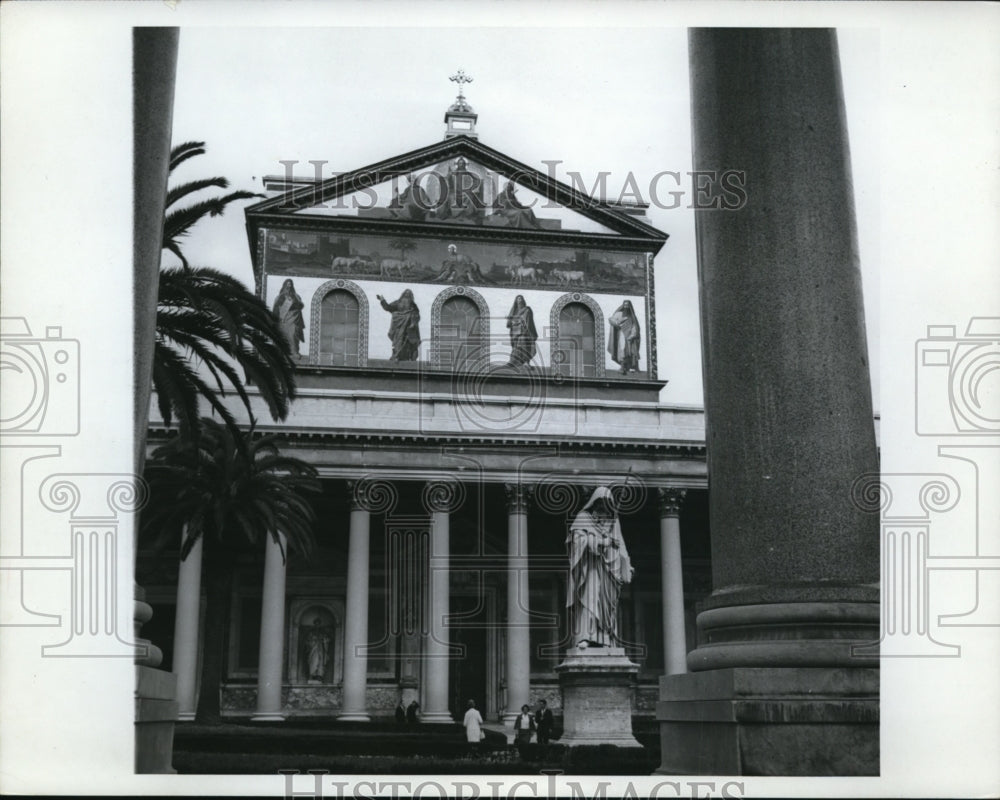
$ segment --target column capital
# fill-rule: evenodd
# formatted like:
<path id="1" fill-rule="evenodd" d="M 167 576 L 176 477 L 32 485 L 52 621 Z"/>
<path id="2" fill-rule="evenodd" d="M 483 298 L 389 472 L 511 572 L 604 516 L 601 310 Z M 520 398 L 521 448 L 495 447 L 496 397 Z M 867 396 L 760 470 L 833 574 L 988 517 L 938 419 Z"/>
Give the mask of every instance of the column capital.
<path id="1" fill-rule="evenodd" d="M 347 480 L 347 486 L 351 511 L 363 510 L 372 513 L 390 513 L 394 509 L 398 499 L 398 493 L 393 483 L 384 479 L 367 477 L 356 480 Z"/>
<path id="2" fill-rule="evenodd" d="M 461 483 L 453 478 L 449 477 L 442 477 L 429 480 L 425 483 L 422 494 L 422 502 L 425 509 L 430 513 L 450 513 L 459 507 L 464 500 L 465 491 Z"/>
<path id="3" fill-rule="evenodd" d="M 680 510 L 687 493 L 687 489 L 672 487 L 656 489 L 657 491 L 660 517 L 679 517 Z"/>
<path id="4" fill-rule="evenodd" d="M 532 487 L 524 484 L 516 483 L 505 483 L 504 487 L 507 509 L 508 513 L 527 513 L 529 504 L 533 499 L 534 493 Z"/>

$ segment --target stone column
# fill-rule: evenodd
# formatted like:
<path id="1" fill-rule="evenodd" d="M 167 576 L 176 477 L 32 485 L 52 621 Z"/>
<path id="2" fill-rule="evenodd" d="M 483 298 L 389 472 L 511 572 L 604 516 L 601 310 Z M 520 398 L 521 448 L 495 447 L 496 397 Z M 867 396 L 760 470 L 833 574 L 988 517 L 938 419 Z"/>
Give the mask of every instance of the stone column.
<path id="1" fill-rule="evenodd" d="M 530 687 L 530 623 L 527 518 L 529 496 L 528 487 L 517 484 L 505 484 L 508 517 L 506 671 L 507 703 L 504 718 L 505 725 L 511 729 L 522 705 L 529 703 Z"/>
<path id="2" fill-rule="evenodd" d="M 695 170 L 702 172 L 740 171 L 743 194 L 709 189 L 694 199 L 705 207 L 696 214 L 710 493 L 713 589 L 698 617 L 698 647 L 687 657 L 691 673 L 661 679 L 661 772 L 696 774 L 878 775 L 878 656 L 852 655 L 852 645 L 878 639 L 879 520 L 851 503 L 851 486 L 857 477 L 878 469 L 874 432 L 845 115 L 835 31 L 819 29 L 693 29 L 689 39 Z"/>
<path id="3" fill-rule="evenodd" d="M 344 638 L 343 704 L 339 719 L 346 721 L 370 721 L 366 702 L 369 588 L 370 513 L 363 505 L 362 487 L 354 482 L 349 482 L 348 487 L 351 494 L 351 504 L 347 580 L 346 616 Z"/>
<path id="4" fill-rule="evenodd" d="M 174 636 L 173 673 L 176 678 L 178 710 L 178 720 L 189 721 L 195 718 L 197 698 L 197 668 L 198 656 L 203 538 L 199 537 L 185 559 L 180 562 L 179 571 Z M 181 541 L 187 536 L 186 526 Z"/>
<path id="5" fill-rule="evenodd" d="M 281 702 L 285 633 L 285 595 L 286 565 L 283 551 L 287 551 L 284 535 L 279 533 L 280 545 L 269 535 L 266 544 L 263 585 L 258 678 L 257 711 L 252 721 L 283 721 L 284 717 L 281 711 Z"/>
<path id="6" fill-rule="evenodd" d="M 133 340 L 135 386 L 133 419 L 134 473 L 142 476 L 149 416 L 159 272 L 166 191 L 167 187 L 179 29 L 168 27 L 135 27 L 133 31 L 133 162 L 134 188 L 133 241 L 133 279 L 134 317 Z M 144 647 L 145 655 L 136 655 L 136 707 L 135 772 L 173 774 L 172 755 L 176 684 L 173 674 L 155 668 L 159 662 L 155 655 L 157 649 L 137 636 L 136 640 Z M 136 631 L 152 614 L 141 587 L 135 586 L 134 616 Z M 133 536 L 133 573 L 138 545 L 136 524 Z"/>
<path id="7" fill-rule="evenodd" d="M 681 505 L 686 494 L 685 489 L 658 489 L 660 520 L 661 566 L 661 588 L 664 660 L 665 673 L 669 675 L 687 673 L 686 663 L 687 653 L 679 517 Z"/>
<path id="8" fill-rule="evenodd" d="M 432 723 L 449 723 L 454 721 L 449 706 L 449 662 L 451 655 L 447 617 L 450 612 L 450 555 L 449 532 L 450 513 L 456 506 L 460 485 L 452 481 L 432 481 L 425 485 L 423 496 L 424 504 L 431 514 L 429 569 L 429 630 L 423 650 L 425 685 L 425 706 L 421 715 L 421 721 Z"/>

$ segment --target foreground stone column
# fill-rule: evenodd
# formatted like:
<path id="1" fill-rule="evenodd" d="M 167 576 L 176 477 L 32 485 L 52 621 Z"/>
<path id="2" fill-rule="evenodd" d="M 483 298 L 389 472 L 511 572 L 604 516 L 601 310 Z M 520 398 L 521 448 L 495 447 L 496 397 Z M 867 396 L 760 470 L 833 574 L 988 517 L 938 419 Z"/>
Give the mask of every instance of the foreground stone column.
<path id="1" fill-rule="evenodd" d="M 658 489 L 660 518 L 662 610 L 665 673 L 669 675 L 686 673 L 687 644 L 686 637 L 679 517 L 681 505 L 686 494 L 684 489 Z"/>
<path id="2" fill-rule="evenodd" d="M 370 721 L 366 705 L 369 588 L 370 513 L 362 504 L 356 485 L 352 482 L 349 486 L 352 494 L 347 575 L 347 590 L 344 641 L 343 704 L 339 719 L 346 721 Z"/>
<path id="3" fill-rule="evenodd" d="M 662 677 L 659 710 L 664 773 L 827 775 L 878 775 L 878 656 L 852 655 L 852 645 L 878 639 L 879 534 L 877 517 L 851 504 L 851 485 L 858 476 L 878 470 L 874 433 L 845 119 L 835 32 L 821 29 L 697 29 L 689 33 L 695 170 L 745 172 L 745 207 L 726 211 L 739 196 L 708 192 L 721 207 L 696 213 L 712 537 L 713 591 L 698 617 L 698 646 L 687 658 L 691 674 Z"/>
<path id="4" fill-rule="evenodd" d="M 430 596 L 429 601 L 429 632 L 424 645 L 425 706 L 421 716 L 422 722 L 449 723 L 454 721 L 449 708 L 449 672 L 450 646 L 447 619 L 450 609 L 450 548 L 449 533 L 450 513 L 454 506 L 459 489 L 456 483 L 445 481 L 427 483 L 424 492 L 424 504 L 431 512 L 429 571 Z"/>
<path id="5" fill-rule="evenodd" d="M 257 709 L 252 721 L 283 721 L 284 717 L 281 711 L 281 701 L 285 632 L 285 599 L 286 565 L 281 551 L 286 550 L 285 536 L 279 533 L 281 545 L 269 535 L 266 543 L 263 585 L 258 678 Z"/>
<path id="6" fill-rule="evenodd" d="M 133 31 L 133 164 L 134 186 L 133 241 L 133 282 L 134 314 L 133 341 L 135 386 L 133 419 L 134 471 L 137 476 L 143 473 L 151 390 L 160 258 L 169 162 L 179 29 L 167 27 L 135 27 Z M 135 769 L 137 773 L 174 773 L 172 762 L 173 733 L 177 710 L 175 697 L 176 683 L 173 674 L 155 668 L 159 663 L 156 648 L 138 637 L 139 627 L 151 617 L 151 608 L 143 600 L 144 592 L 135 585 L 134 615 L 137 641 L 148 655 L 136 657 L 135 720 Z M 138 523 L 133 538 L 133 573 L 138 549 Z"/>
<path id="7" fill-rule="evenodd" d="M 177 591 L 177 600 L 174 635 L 173 670 L 177 685 L 178 720 L 189 721 L 195 718 L 197 703 L 197 668 L 198 656 L 203 538 L 199 537 L 186 558 L 180 562 Z M 188 534 L 185 527 L 182 539 Z"/>
<path id="8" fill-rule="evenodd" d="M 517 484 L 506 484 L 505 488 L 508 518 L 507 589 L 507 629 L 506 672 L 507 702 L 504 720 L 512 735 L 514 722 L 522 705 L 529 703 L 530 687 L 530 626 L 527 522 L 528 500 L 528 488 Z"/>

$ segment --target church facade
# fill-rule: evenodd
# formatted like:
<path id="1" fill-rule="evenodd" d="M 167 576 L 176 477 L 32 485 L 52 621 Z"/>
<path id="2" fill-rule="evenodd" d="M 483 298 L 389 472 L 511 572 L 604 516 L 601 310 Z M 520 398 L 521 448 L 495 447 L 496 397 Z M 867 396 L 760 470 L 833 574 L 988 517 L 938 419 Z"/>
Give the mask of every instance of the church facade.
<path id="1" fill-rule="evenodd" d="M 664 405 L 659 398 L 668 378 L 657 367 L 655 268 L 667 236 L 650 225 L 641 209 L 594 199 L 478 141 L 477 116 L 461 93 L 446 115 L 443 141 L 322 182 L 274 178 L 270 197 L 245 210 L 256 292 L 280 319 L 295 353 L 299 394 L 286 421 L 258 428 L 281 434 L 284 450 L 316 466 L 321 478 L 315 555 L 282 562 L 276 546 L 241 563 L 231 603 L 222 704 L 226 716 L 270 720 L 316 717 L 362 720 L 392 717 L 396 708 L 418 702 L 424 722 L 457 720 L 473 698 L 487 721 L 509 720 L 522 704 L 545 699 L 558 715 L 562 703 L 556 669 L 571 641 L 566 611 L 568 526 L 598 485 L 612 488 L 634 573 L 617 606 L 620 643 L 639 668 L 633 690 L 633 716 L 653 721 L 659 676 L 684 670 L 685 653 L 694 647 L 694 605 L 711 590 L 704 414 L 696 409 Z M 163 646 L 166 666 L 176 672 L 182 720 L 195 712 L 203 606 L 196 553 L 183 562 L 170 553 L 140 554 L 139 580 L 156 612 L 143 634 Z M 150 447 L 168 433 L 152 423 Z"/>

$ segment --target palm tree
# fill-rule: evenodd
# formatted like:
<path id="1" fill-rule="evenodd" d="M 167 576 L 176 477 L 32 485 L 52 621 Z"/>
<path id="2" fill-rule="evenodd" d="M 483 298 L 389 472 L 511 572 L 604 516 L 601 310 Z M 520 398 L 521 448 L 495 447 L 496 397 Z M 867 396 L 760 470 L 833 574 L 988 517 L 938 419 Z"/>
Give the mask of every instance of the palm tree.
<path id="1" fill-rule="evenodd" d="M 280 454 L 275 436 L 253 437 L 253 428 L 245 436 L 207 417 L 201 421 L 201 433 L 196 441 L 180 435 L 152 453 L 145 472 L 150 488 L 150 502 L 143 513 L 142 532 L 162 548 L 166 542 L 176 542 L 183 533 L 181 560 L 186 559 L 197 540 L 203 540 L 203 565 L 206 590 L 206 608 L 201 686 L 195 721 L 213 725 L 221 723 L 219 691 L 223 677 L 224 649 L 237 555 L 248 552 L 259 552 L 269 536 L 281 546 L 279 532 L 284 535 L 288 548 L 306 556 L 314 547 L 313 524 L 316 516 L 307 496 L 320 490 L 315 468 L 298 459 Z"/>
<path id="2" fill-rule="evenodd" d="M 294 366 L 289 344 L 275 317 L 261 300 L 244 287 L 239 280 L 209 268 L 178 267 L 162 270 L 160 274 L 153 377 L 159 411 L 166 425 L 176 417 L 183 435 L 196 435 L 198 428 L 198 399 L 202 396 L 234 431 L 237 424 L 222 400 L 228 383 L 241 398 L 252 425 L 255 420 L 243 380 L 253 381 L 275 421 L 284 419 L 288 413 L 290 400 L 295 396 Z M 213 387 L 199 371 L 203 365 L 215 381 Z M 236 366 L 242 367 L 243 378 L 237 373 Z"/>
<path id="3" fill-rule="evenodd" d="M 405 262 L 406 253 L 416 248 L 417 244 L 412 241 L 405 239 L 395 239 L 390 242 L 390 247 L 398 251 L 400 255 L 400 260 Z"/>
<path id="4" fill-rule="evenodd" d="M 249 191 L 237 191 L 177 208 L 179 201 L 207 188 L 228 188 L 229 182 L 220 176 L 183 183 L 167 191 L 162 247 L 179 257 L 183 267 L 160 270 L 153 380 L 160 416 L 168 426 L 175 417 L 185 437 L 198 434 L 199 397 L 203 397 L 220 417 L 236 431 L 235 419 L 222 401 L 227 384 L 239 395 L 252 425 L 254 419 L 244 382 L 255 382 L 274 420 L 284 419 L 295 393 L 294 368 L 290 345 L 268 308 L 238 280 L 210 268 L 191 268 L 178 243 L 202 217 L 221 215 L 230 202 L 264 196 Z M 182 143 L 171 150 L 169 167 L 171 171 L 192 157 L 206 153 L 203 141 Z M 238 374 L 236 367 L 242 367 L 243 375 Z"/>
<path id="5" fill-rule="evenodd" d="M 187 234 L 194 225 L 207 215 L 220 217 L 229 203 L 239 200 L 264 197 L 264 195 L 244 190 L 234 191 L 219 197 L 198 201 L 192 205 L 181 208 L 172 208 L 178 201 L 196 192 L 211 188 L 228 189 L 229 181 L 223 177 L 212 177 L 193 181 L 176 186 L 168 191 L 165 204 L 166 212 L 163 234 L 162 247 L 177 256 L 186 268 L 190 265 L 181 250 L 178 240 Z M 206 153 L 205 143 L 192 141 L 179 144 L 171 150 L 169 168 L 170 173 L 179 165 L 190 158 Z"/>

